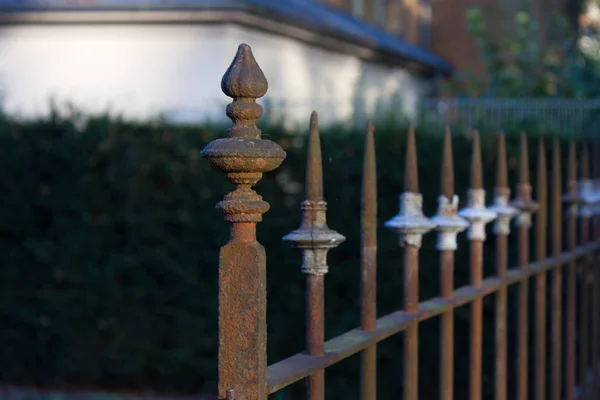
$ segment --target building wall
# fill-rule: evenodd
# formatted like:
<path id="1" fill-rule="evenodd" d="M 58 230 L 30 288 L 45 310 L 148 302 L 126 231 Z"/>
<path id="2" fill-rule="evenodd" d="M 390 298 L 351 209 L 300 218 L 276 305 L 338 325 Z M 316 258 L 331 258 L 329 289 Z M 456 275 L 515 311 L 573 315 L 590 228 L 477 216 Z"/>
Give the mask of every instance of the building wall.
<path id="1" fill-rule="evenodd" d="M 567 0 L 432 0 L 432 15 L 431 34 L 432 52 L 449 61 L 460 72 L 473 72 L 485 79 L 485 69 L 481 54 L 473 38 L 468 32 L 466 20 L 466 13 L 471 8 L 479 8 L 483 10 L 490 31 L 489 35 L 495 40 L 510 36 L 512 37 L 513 23 L 516 12 L 524 10 L 529 12 L 532 18 L 537 21 L 539 26 L 537 39 L 543 43 L 546 39 L 555 40 L 565 33 L 556 27 L 558 15 L 564 16 Z"/>
<path id="2" fill-rule="evenodd" d="M 225 119 L 224 107 L 230 100 L 220 90 L 221 77 L 231 61 L 239 44 L 244 42 L 250 45 L 269 82 L 269 91 L 265 99 L 273 115 L 286 118 L 287 123 L 307 123 L 311 109 L 317 109 L 323 122 L 346 120 L 356 115 L 372 115 L 377 104 L 379 112 L 395 104 L 398 92 L 404 112 L 413 112 L 418 98 L 427 94 L 431 87 L 430 82 L 414 76 L 399 68 L 390 68 L 363 62 L 355 57 L 318 49 L 294 40 L 235 26 L 177 25 L 25 25 L 0 27 L 0 92 L 5 110 L 25 116 L 39 115 L 48 112 L 51 97 L 60 103 L 68 101 L 84 111 L 99 112 L 110 110 L 131 118 L 148 119 L 163 113 L 168 118 L 181 122 Z"/>

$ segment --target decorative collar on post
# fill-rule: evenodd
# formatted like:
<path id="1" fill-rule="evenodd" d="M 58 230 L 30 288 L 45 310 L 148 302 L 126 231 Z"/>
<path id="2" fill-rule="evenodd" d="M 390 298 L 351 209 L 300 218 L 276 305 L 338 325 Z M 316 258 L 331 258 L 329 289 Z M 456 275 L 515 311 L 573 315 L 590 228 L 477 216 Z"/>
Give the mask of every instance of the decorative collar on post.
<path id="1" fill-rule="evenodd" d="M 468 221 L 457 215 L 459 198 L 454 192 L 454 177 L 452 151 L 452 140 L 449 128 L 446 128 L 444 140 L 444 146 L 441 176 L 442 176 L 441 194 L 438 198 L 438 213 L 430 219 L 436 226 L 438 232 L 437 249 L 441 251 L 453 251 L 457 250 L 457 237 L 458 233 L 463 232 L 469 225 Z"/>
<path id="2" fill-rule="evenodd" d="M 496 219 L 497 214 L 485 207 L 485 189 L 483 189 L 482 176 L 482 169 L 481 154 L 479 138 L 479 132 L 474 131 L 471 170 L 471 187 L 468 191 L 468 206 L 460 210 L 458 214 L 470 222 L 471 224 L 467 233 L 468 239 L 472 241 L 485 241 L 486 237 L 485 228 L 486 224 Z"/>
<path id="3" fill-rule="evenodd" d="M 306 190 L 307 198 L 301 205 L 303 216 L 301 227 L 285 236 L 283 240 L 303 251 L 303 263 L 301 269 L 304 274 L 325 275 L 328 271 L 326 257 L 328 250 L 336 247 L 345 240 L 344 236 L 328 228 L 326 221 L 326 214 L 327 204 L 324 200 L 323 193 L 322 161 L 317 114 L 313 111 L 310 122 L 310 132 L 307 161 Z"/>
<path id="4" fill-rule="evenodd" d="M 525 133 L 521 133 L 520 154 L 520 159 L 519 164 L 520 168 L 519 175 L 519 183 L 517 189 L 517 197 L 511 204 L 520 211 L 517 221 L 517 225 L 523 227 L 529 227 L 532 225 L 531 218 L 532 214 L 538 210 L 539 204 L 532 200 L 532 187 L 530 183 L 528 150 L 527 143 L 527 139 Z"/>
<path id="5" fill-rule="evenodd" d="M 505 140 L 505 136 L 502 132 L 498 137 L 497 160 L 496 172 L 497 172 L 494 203 L 489 209 L 497 214 L 497 219 L 494 225 L 494 233 L 497 235 L 510 235 L 510 220 L 514 217 L 519 214 L 519 210 L 509 205 L 510 193 L 510 189 L 508 185 Z"/>
<path id="6" fill-rule="evenodd" d="M 385 223 L 386 227 L 392 230 L 400 235 L 400 243 L 403 248 L 406 245 L 420 248 L 422 241 L 422 235 L 435 228 L 435 224 L 423 215 L 422 208 L 423 196 L 419 193 L 418 180 L 417 159 L 414 128 L 411 124 L 408 134 L 405 167 L 405 177 L 404 181 L 405 191 L 400 196 L 400 213 Z"/>
<path id="7" fill-rule="evenodd" d="M 581 178 L 578 183 L 579 197 L 582 204 L 579 211 L 579 216 L 583 218 L 593 216 L 593 205 L 597 200 L 594 191 L 594 186 L 593 182 L 590 178 L 590 163 L 588 142 L 584 142 L 582 146 L 581 163 Z"/>

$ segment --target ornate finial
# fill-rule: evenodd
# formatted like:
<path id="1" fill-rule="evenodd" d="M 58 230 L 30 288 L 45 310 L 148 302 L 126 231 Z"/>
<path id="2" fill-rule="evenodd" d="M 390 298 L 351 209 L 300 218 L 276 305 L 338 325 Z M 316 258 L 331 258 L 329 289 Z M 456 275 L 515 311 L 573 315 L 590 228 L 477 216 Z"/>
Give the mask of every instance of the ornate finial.
<path id="1" fill-rule="evenodd" d="M 263 72 L 255 60 L 250 47 L 246 44 L 240 44 L 238 50 L 234 59 L 224 75 L 221 82 L 221 86 L 223 93 L 235 100 L 226 109 L 228 117 L 232 119 L 234 125 L 229 131 L 230 137 L 235 137 L 260 138 L 260 130 L 256 128 L 255 123 L 262 115 L 262 107 L 256 103 L 256 99 L 263 97 L 266 93 L 268 88 L 268 84 Z"/>
<path id="2" fill-rule="evenodd" d="M 237 188 L 217 205 L 229 222 L 260 222 L 263 214 L 268 211 L 269 205 L 251 189 L 260 179 L 263 173 L 273 170 L 279 166 L 286 155 L 279 145 L 271 141 L 260 139 L 260 131 L 255 125 L 256 121 L 262 114 L 262 107 L 255 102 L 257 98 L 263 96 L 267 89 L 267 83 L 263 73 L 257 64 L 248 45 L 242 44 L 238 49 L 236 56 L 224 76 L 221 85 L 223 92 L 234 99 L 227 107 L 227 114 L 235 124 L 229 131 L 229 138 L 218 139 L 208 144 L 201 153 L 209 162 L 214 169 L 225 173 L 228 178 Z"/>
<path id="3" fill-rule="evenodd" d="M 451 200 L 454 196 L 454 172 L 453 168 L 452 145 L 452 141 L 450 128 L 447 125 L 445 132 L 444 140 L 442 168 L 441 172 L 442 180 L 441 189 L 442 195 Z"/>
<path id="4" fill-rule="evenodd" d="M 400 211 L 398 215 L 386 222 L 385 226 L 400 235 L 400 242 L 401 246 L 407 245 L 419 248 L 421 245 L 422 235 L 436 227 L 430 220 L 423 215 L 422 208 L 422 196 L 418 191 L 417 162 L 414 129 L 411 124 L 407 138 L 406 157 L 406 168 L 411 171 L 405 171 L 405 192 L 400 195 Z"/>
<path id="5" fill-rule="evenodd" d="M 446 128 L 444 139 L 442 170 L 442 183 L 441 187 L 442 193 L 438 198 L 438 213 L 430 219 L 436 226 L 438 232 L 437 249 L 441 251 L 454 251 L 458 248 L 456 238 L 458 234 L 466 229 L 469 225 L 468 221 L 457 215 L 459 197 L 454 194 L 454 178 L 452 148 L 452 142 L 450 129 Z"/>
<path id="6" fill-rule="evenodd" d="M 479 133 L 475 130 L 473 139 L 471 169 L 471 187 L 468 191 L 468 205 L 465 209 L 460 210 L 458 214 L 470 222 L 470 226 L 467 235 L 469 240 L 476 241 L 485 241 L 486 237 L 485 228 L 486 224 L 496 219 L 497 215 L 496 213 L 486 208 L 485 203 L 485 189 L 483 189 L 482 174 L 481 152 L 480 148 Z"/>
<path id="7" fill-rule="evenodd" d="M 303 216 L 301 227 L 285 236 L 283 240 L 303 251 L 303 262 L 301 269 L 304 274 L 323 275 L 328 272 L 328 266 L 326 260 L 327 251 L 336 247 L 345 240 L 345 237 L 328 228 L 326 221 L 326 215 L 327 203 L 323 200 L 321 148 L 316 111 L 311 114 L 307 162 L 307 198 L 301 205 Z"/>
<path id="8" fill-rule="evenodd" d="M 519 183 L 517 189 L 517 198 L 511 203 L 515 208 L 519 209 L 520 213 L 517 219 L 517 226 L 530 227 L 531 225 L 531 215 L 538 210 L 538 204 L 532 200 L 532 187 L 530 183 L 529 168 L 529 161 L 526 135 L 522 132 L 521 136 L 520 151 L 520 158 Z"/>
<path id="9" fill-rule="evenodd" d="M 418 173 L 418 168 L 416 147 L 415 138 L 414 126 L 411 124 L 409 128 L 407 139 L 407 143 L 405 165 L 405 179 L 404 186 L 405 192 L 417 193 L 419 192 Z"/>
<path id="10" fill-rule="evenodd" d="M 471 173 L 471 189 L 483 189 L 482 178 L 482 166 L 480 144 L 479 132 L 474 130 L 473 137 L 472 150 Z"/>
<path id="11" fill-rule="evenodd" d="M 510 220 L 519 213 L 519 210 L 509 205 L 510 195 L 510 188 L 508 187 L 506 154 L 505 143 L 505 137 L 503 133 L 501 133 L 498 138 L 497 153 L 497 180 L 495 190 L 494 206 L 490 207 L 489 209 L 497 214 L 498 217 L 494 225 L 494 234 L 507 235 L 510 233 Z"/>
<path id="12" fill-rule="evenodd" d="M 579 196 L 583 204 L 582 205 L 579 211 L 579 217 L 592 217 L 592 206 L 596 201 L 593 182 L 590 178 L 590 167 L 589 146 L 586 140 L 582 145 L 581 164 L 581 168 L 579 184 Z"/>

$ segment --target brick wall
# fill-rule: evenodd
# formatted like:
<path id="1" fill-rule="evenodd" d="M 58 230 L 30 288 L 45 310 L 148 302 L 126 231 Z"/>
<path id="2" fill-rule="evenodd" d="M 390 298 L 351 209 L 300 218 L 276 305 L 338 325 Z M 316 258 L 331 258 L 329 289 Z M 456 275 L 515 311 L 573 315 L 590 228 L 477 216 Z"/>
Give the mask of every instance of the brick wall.
<path id="1" fill-rule="evenodd" d="M 321 2 L 349 13 L 353 12 L 352 11 L 352 0 L 320 0 Z"/>

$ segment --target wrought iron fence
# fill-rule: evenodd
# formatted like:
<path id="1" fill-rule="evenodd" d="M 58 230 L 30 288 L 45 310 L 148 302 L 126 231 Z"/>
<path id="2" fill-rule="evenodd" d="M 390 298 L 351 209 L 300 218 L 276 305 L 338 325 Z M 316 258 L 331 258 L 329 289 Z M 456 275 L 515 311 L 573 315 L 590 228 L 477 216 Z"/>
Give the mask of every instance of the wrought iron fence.
<path id="1" fill-rule="evenodd" d="M 532 98 L 510 99 L 484 98 L 473 98 L 463 99 L 454 98 L 450 99 L 427 99 L 422 101 L 419 108 L 418 122 L 443 129 L 446 124 L 456 128 L 487 130 L 497 131 L 501 129 L 528 129 L 553 133 L 583 135 L 589 135 L 594 134 L 600 130 L 600 99 L 538 99 Z"/>
<path id="2" fill-rule="evenodd" d="M 454 185 L 451 135 L 447 129 L 444 140 L 441 194 L 438 199 L 438 214 L 428 219 L 422 212 L 423 199 L 419 191 L 415 135 L 411 127 L 407 139 L 405 163 L 405 188 L 400 197 L 400 212 L 385 225 L 399 236 L 399 244 L 404 250 L 404 309 L 377 318 L 376 305 L 377 202 L 374 129 L 370 124 L 366 135 L 363 179 L 361 269 L 361 326 L 325 342 L 324 325 L 324 280 L 328 271 L 327 252 L 343 242 L 344 236 L 328 228 L 323 190 L 320 139 L 316 113 L 311 115 L 306 184 L 306 199 L 302 204 L 302 225 L 283 239 L 303 253 L 302 271 L 306 277 L 306 350 L 267 367 L 266 346 L 266 253 L 256 239 L 256 225 L 270 206 L 252 188 L 265 172 L 276 169 L 287 155 L 276 143 L 263 139 L 255 124 L 263 110 L 255 101 L 267 92 L 267 82 L 248 45 L 242 44 L 222 81 L 223 92 L 234 100 L 226 110 L 233 123 L 228 137 L 211 142 L 202 152 L 215 169 L 224 173 L 236 187 L 217 206 L 231 225 L 230 241 L 221 249 L 219 265 L 219 399 L 261 400 L 293 383 L 306 378 L 308 399 L 324 399 L 325 368 L 361 352 L 361 399 L 376 399 L 377 342 L 403 332 L 403 400 L 418 399 L 418 331 L 421 322 L 440 316 L 440 400 L 454 399 L 453 311 L 459 306 L 470 305 L 469 400 L 482 398 L 482 319 L 484 295 L 495 295 L 495 399 L 527 399 L 530 385 L 536 399 L 593 399 L 600 397 L 600 272 L 597 261 L 600 245 L 600 146 L 594 145 L 593 176 L 590 172 L 590 144 L 582 142 L 578 170 L 575 140 L 569 141 L 567 189 L 562 189 L 560 141 L 552 141 L 551 174 L 548 178 L 545 143 L 540 139 L 537 176 L 537 199 L 533 199 L 529 171 L 527 142 L 522 135 L 519 178 L 515 199 L 510 201 L 504 135 L 499 135 L 497 146 L 496 184 L 492 207 L 486 204 L 478 133 L 474 133 L 468 207 L 459 210 Z M 437 230 L 440 257 L 441 285 L 439 297 L 423 301 L 419 300 L 419 252 L 423 235 Z M 514 285 L 518 290 L 516 358 L 517 386 L 515 394 L 507 392 L 508 349 L 507 314 L 507 289 Z M 455 289 L 453 279 L 457 234 L 466 230 L 470 246 L 470 285 Z M 485 226 L 493 221 L 496 246 L 496 276 L 483 278 L 483 244 L 487 239 Z M 508 270 L 508 239 L 512 219 L 516 219 L 518 242 L 518 266 Z M 530 277 L 535 282 L 533 327 L 529 326 L 528 306 Z M 535 213 L 535 262 L 530 262 L 529 245 L 532 217 Z M 551 255 L 547 251 L 548 224 L 550 233 Z M 534 360 L 528 359 L 529 346 L 534 347 Z M 563 249 L 563 230 L 567 237 L 567 250 Z M 529 329 L 533 330 L 535 341 L 529 341 Z M 528 377 L 530 365 L 534 373 Z"/>

